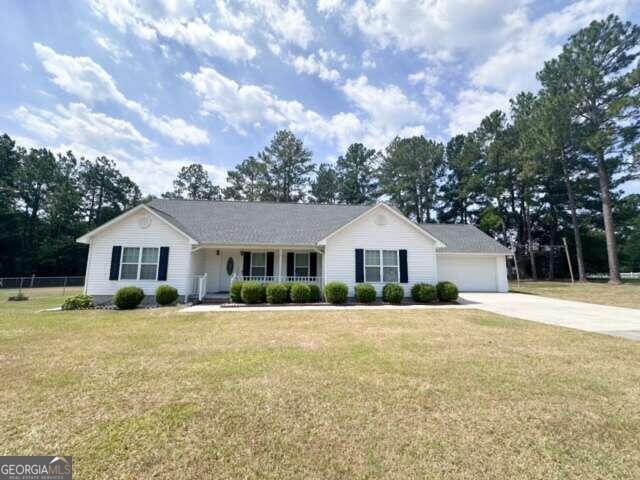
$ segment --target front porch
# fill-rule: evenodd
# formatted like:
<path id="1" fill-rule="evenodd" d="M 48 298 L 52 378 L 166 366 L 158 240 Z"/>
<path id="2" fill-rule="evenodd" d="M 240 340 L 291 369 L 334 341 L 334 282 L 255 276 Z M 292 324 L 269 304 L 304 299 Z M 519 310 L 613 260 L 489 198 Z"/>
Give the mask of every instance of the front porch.
<path id="1" fill-rule="evenodd" d="M 323 253 L 321 249 L 295 246 L 274 248 L 266 247 L 246 247 L 208 246 L 195 248 L 192 252 L 191 259 L 193 283 L 191 295 L 199 300 L 227 298 L 230 286 L 234 281 L 256 281 L 262 283 L 288 282 L 315 283 L 323 287 Z"/>

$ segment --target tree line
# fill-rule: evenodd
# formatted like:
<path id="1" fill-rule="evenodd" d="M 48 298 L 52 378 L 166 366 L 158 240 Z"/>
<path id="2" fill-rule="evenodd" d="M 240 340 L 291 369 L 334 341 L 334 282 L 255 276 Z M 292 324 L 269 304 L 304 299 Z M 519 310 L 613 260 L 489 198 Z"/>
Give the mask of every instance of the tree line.
<path id="1" fill-rule="evenodd" d="M 394 139 L 380 152 L 359 143 L 351 144 L 335 163 L 314 163 L 312 153 L 292 131 L 278 130 L 268 146 L 254 156 L 249 156 L 228 172 L 225 187 L 213 184 L 204 166 L 196 163 L 181 168 L 173 182 L 173 189 L 161 195 L 166 198 L 253 201 L 365 204 L 384 199 L 417 222 L 473 223 L 515 251 L 524 275 L 550 278 L 567 275 L 561 239 L 568 239 L 578 277 L 585 280 L 587 272 L 609 272 L 612 283 L 620 280 L 620 269 L 640 271 L 640 194 L 625 195 L 616 187 L 639 176 L 640 84 L 639 52 L 640 28 L 613 16 L 594 22 L 571 37 L 559 56 L 546 62 L 537 76 L 542 88 L 536 93 L 522 92 L 511 100 L 508 112 L 496 110 L 483 119 L 477 129 L 443 143 L 420 136 Z M 0 140 L 0 226 L 0 275 L 32 273 L 83 273 L 84 247 L 73 242 L 76 237 L 146 199 L 132 180 L 120 173 L 112 161 L 103 156 L 93 161 L 75 158 L 71 152 L 58 156 L 45 149 L 23 149 L 5 135 Z"/>

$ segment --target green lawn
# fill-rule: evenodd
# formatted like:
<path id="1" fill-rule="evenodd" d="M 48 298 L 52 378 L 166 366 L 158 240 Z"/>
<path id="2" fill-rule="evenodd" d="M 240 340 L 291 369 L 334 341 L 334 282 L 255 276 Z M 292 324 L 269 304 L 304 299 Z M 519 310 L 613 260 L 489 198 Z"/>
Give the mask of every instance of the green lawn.
<path id="1" fill-rule="evenodd" d="M 174 308 L 128 312 L 106 311 L 37 314 L 33 311 L 61 300 L 43 298 L 18 304 L 0 298 L 0 366 L 3 378 L 0 393 L 0 454 L 73 454 L 75 478 L 388 478 L 473 479 L 480 478 L 583 479 L 640 478 L 640 347 L 634 342 L 511 319 L 473 310 L 280 312 L 227 312 L 220 314 L 179 315 Z"/>
<path id="2" fill-rule="evenodd" d="M 629 280 L 620 285 L 611 285 L 603 281 L 576 282 L 573 286 L 570 282 L 554 281 L 521 281 L 519 288 L 514 281 L 510 286 L 511 291 L 538 295 L 568 300 L 572 300 L 599 304 L 633 308 L 640 308 L 640 280 Z"/>

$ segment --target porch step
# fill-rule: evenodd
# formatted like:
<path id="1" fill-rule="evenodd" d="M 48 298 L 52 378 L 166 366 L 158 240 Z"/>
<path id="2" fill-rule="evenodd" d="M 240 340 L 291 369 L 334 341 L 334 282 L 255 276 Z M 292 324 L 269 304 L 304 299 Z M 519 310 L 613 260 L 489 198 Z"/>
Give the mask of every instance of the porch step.
<path id="1" fill-rule="evenodd" d="M 223 304 L 229 302 L 229 293 L 217 293 L 213 294 L 209 293 L 202 299 L 201 304 Z"/>

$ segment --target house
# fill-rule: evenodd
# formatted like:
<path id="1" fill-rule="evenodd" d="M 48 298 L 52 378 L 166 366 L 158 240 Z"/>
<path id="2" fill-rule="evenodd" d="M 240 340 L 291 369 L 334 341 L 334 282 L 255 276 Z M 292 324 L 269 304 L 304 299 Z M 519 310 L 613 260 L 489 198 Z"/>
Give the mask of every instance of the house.
<path id="1" fill-rule="evenodd" d="M 234 280 L 251 279 L 263 282 L 282 281 L 314 282 L 323 285 L 330 281 L 341 281 L 347 283 L 351 296 L 357 283 L 372 283 L 380 293 L 385 282 L 400 282 L 408 293 L 413 284 L 423 282 L 434 284 L 445 279 L 456 283 L 461 291 L 507 291 L 506 258 L 511 252 L 472 225 L 416 224 L 388 204 L 362 205 L 344 205 L 156 199 L 147 204 L 137 206 L 79 238 L 78 242 L 89 244 L 85 291 L 99 301 L 108 301 L 121 286 L 136 284 L 151 296 L 159 284 L 172 284 L 181 296 L 201 298 L 208 294 L 227 291 Z"/>

